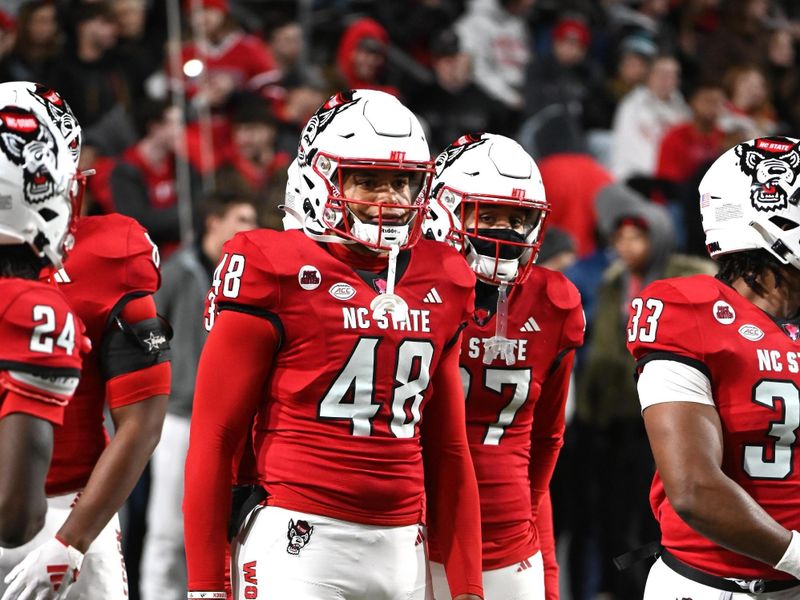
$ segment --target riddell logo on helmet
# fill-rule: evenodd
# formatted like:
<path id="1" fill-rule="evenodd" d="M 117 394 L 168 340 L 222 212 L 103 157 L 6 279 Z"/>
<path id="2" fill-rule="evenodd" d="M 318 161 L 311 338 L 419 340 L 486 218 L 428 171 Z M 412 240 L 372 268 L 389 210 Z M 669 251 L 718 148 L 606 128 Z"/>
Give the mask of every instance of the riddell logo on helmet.
<path id="1" fill-rule="evenodd" d="M 755 140 L 755 144 L 743 143 L 735 147 L 735 152 L 740 159 L 739 164 L 742 171 L 751 178 L 750 198 L 753 206 L 757 211 L 768 212 L 786 209 L 790 201 L 795 207 L 800 199 L 800 191 L 792 190 L 800 170 L 800 152 L 797 144 L 788 143 L 782 138 L 764 138 Z"/>

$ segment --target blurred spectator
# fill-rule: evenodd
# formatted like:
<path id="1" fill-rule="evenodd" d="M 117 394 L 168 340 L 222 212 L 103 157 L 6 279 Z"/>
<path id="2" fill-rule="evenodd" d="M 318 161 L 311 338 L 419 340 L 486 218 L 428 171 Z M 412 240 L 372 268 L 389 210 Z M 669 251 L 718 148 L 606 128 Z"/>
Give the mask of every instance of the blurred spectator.
<path id="1" fill-rule="evenodd" d="M 646 85 L 636 88 L 623 98 L 616 111 L 613 124 L 611 165 L 614 176 L 619 180 L 623 181 L 633 176 L 652 177 L 655 172 L 658 148 L 664 133 L 669 127 L 689 117 L 689 110 L 679 90 L 680 78 L 680 66 L 676 59 L 670 56 L 662 56 L 654 60 Z"/>
<path id="2" fill-rule="evenodd" d="M 125 75 L 111 53 L 117 41 L 117 29 L 113 13 L 105 1 L 79 3 L 74 10 L 75 30 L 74 47 L 63 62 L 59 62 L 58 68 L 53 69 L 51 78 L 52 84 L 72 106 L 76 116 L 84 129 L 89 128 L 117 105 L 130 106 L 131 99 Z"/>
<path id="3" fill-rule="evenodd" d="M 289 155 L 275 150 L 277 127 L 276 119 L 269 111 L 263 99 L 257 96 L 243 96 L 237 102 L 231 118 L 231 142 L 220 154 L 222 158 L 217 174 L 217 188 L 222 189 L 242 189 L 257 198 L 260 222 L 266 226 L 280 229 L 283 212 L 277 207 L 283 203 L 286 180 L 285 171 L 291 159 Z"/>
<path id="4" fill-rule="evenodd" d="M 12 15 L 6 11 L 0 10 L 0 79 L 4 80 L 4 75 L 2 71 L 5 57 L 10 54 L 14 47 L 16 39 L 16 21 Z"/>
<path id="5" fill-rule="evenodd" d="M 353 89 L 358 88 L 379 90 L 397 96 L 401 95 L 399 90 L 385 81 L 386 54 L 389 37 L 382 25 L 370 18 L 360 18 L 348 26 L 342 35 L 336 54 L 336 72 L 332 79 L 332 86 L 338 89 Z"/>
<path id="6" fill-rule="evenodd" d="M 419 98 L 410 105 L 425 121 L 430 131 L 428 138 L 431 150 L 435 154 L 457 139 L 466 131 L 494 131 L 502 116 L 494 109 L 495 103 L 473 82 L 472 57 L 463 51 L 457 33 L 452 29 L 446 29 L 435 38 L 431 45 L 432 65 L 436 80 L 433 86 L 423 90 Z"/>
<path id="7" fill-rule="evenodd" d="M 483 91 L 506 108 L 505 127 L 494 129 L 495 133 L 506 134 L 517 128 L 516 117 L 524 107 L 524 87 L 527 66 L 531 59 L 531 40 L 526 18 L 535 0 L 470 0 L 467 11 L 454 25 L 464 50 L 473 58 L 474 81 Z"/>
<path id="8" fill-rule="evenodd" d="M 786 28 L 779 28 L 772 32 L 769 42 L 768 53 L 768 71 L 772 97 L 774 101 L 778 119 L 781 123 L 781 129 L 789 135 L 796 135 L 800 130 L 800 103 L 798 99 L 800 95 L 800 77 L 798 73 L 796 61 L 797 57 L 795 41 L 790 30 Z"/>
<path id="9" fill-rule="evenodd" d="M 184 5 L 190 17 L 194 39 L 183 46 L 181 58 L 183 73 L 178 74 L 172 73 L 171 77 L 185 77 L 186 93 L 197 102 L 213 107 L 222 107 L 234 91 L 247 89 L 254 90 L 275 82 L 280 78 L 280 72 L 268 47 L 256 36 L 244 33 L 229 13 L 228 0 L 184 0 Z"/>
<path id="10" fill-rule="evenodd" d="M 587 519 L 572 542 L 579 548 L 599 547 L 599 580 L 592 582 L 582 570 L 573 580 L 573 597 L 588 598 L 597 593 L 610 593 L 612 598 L 633 598 L 641 596 L 649 565 L 640 563 L 620 572 L 614 568 L 611 559 L 657 538 L 658 531 L 647 501 L 654 467 L 642 421 L 635 382 L 632 376 L 634 363 L 626 350 L 626 327 L 630 300 L 646 285 L 655 279 L 713 271 L 712 262 L 673 254 L 674 229 L 668 213 L 663 207 L 650 203 L 624 185 L 616 184 L 603 189 L 596 200 L 601 231 L 610 240 L 618 258 L 606 271 L 600 288 L 584 366 L 577 385 L 577 413 L 578 441 L 585 459 L 581 476 L 584 486 L 582 518 Z M 597 589 L 588 590 L 593 582 Z"/>
<path id="11" fill-rule="evenodd" d="M 330 92 L 317 84 L 304 83 L 286 88 L 285 95 L 279 101 L 274 103 L 274 113 L 280 124 L 276 149 L 294 156 L 297 149 L 297 141 L 302 129 L 314 113 L 330 96 Z"/>
<path id="12" fill-rule="evenodd" d="M 573 108 L 578 114 L 587 97 L 589 89 L 599 86 L 601 79 L 599 66 L 587 57 L 587 51 L 592 37 L 587 24 L 580 16 L 567 15 L 561 17 L 554 27 L 552 34 L 553 44 L 551 53 L 537 58 L 531 62 L 525 86 L 525 114 L 534 115 L 547 106 L 558 104 Z"/>
<path id="13" fill-rule="evenodd" d="M 288 20 L 274 26 L 269 35 L 269 46 L 280 72 L 280 84 L 284 87 L 288 88 L 310 83 L 319 83 L 321 79 L 321 74 L 318 69 L 307 61 L 303 62 L 304 41 L 301 26 L 297 21 Z"/>
<path id="14" fill-rule="evenodd" d="M 577 259 L 576 248 L 575 242 L 570 234 L 563 230 L 554 226 L 549 226 L 547 230 L 538 254 L 536 260 L 537 265 L 553 270 L 563 272 L 573 265 Z"/>
<path id="15" fill-rule="evenodd" d="M 238 232 L 256 228 L 256 211 L 251 199 L 245 196 L 226 194 L 213 194 L 201 206 L 202 233 L 198 243 L 181 248 L 162 266 L 162 286 L 155 296 L 158 312 L 170 321 L 173 329 L 172 387 L 161 439 L 151 461 L 151 489 L 147 519 L 148 523 L 142 562 L 141 593 L 142 600 L 179 600 L 186 597 L 186 571 L 183 544 L 183 521 L 181 508 L 183 495 L 183 465 L 188 447 L 194 385 L 199 358 L 207 333 L 202 323 L 206 296 L 211 285 L 213 271 L 221 256 L 223 244 Z"/>
<path id="16" fill-rule="evenodd" d="M 674 49 L 674 34 L 666 17 L 670 7 L 670 0 L 625 0 L 617 2 L 608 2 L 608 15 L 611 29 L 615 39 L 620 40 L 632 34 L 643 34 L 655 40 L 661 50 Z"/>
<path id="17" fill-rule="evenodd" d="M 3 59 L 0 65 L 0 78 L 5 81 L 18 80 L 45 82 L 55 60 L 60 57 L 64 37 L 59 30 L 55 1 L 51 0 L 30 0 L 20 6 L 16 24 L 16 39 L 11 53 Z M 11 13 L 5 13 L 9 18 L 5 19 L 5 31 L 9 29 Z"/>
<path id="18" fill-rule="evenodd" d="M 126 75 L 129 89 L 134 97 L 139 98 L 144 96 L 144 82 L 152 74 L 160 68 L 164 59 L 164 40 L 161 32 L 152 27 L 146 28 L 147 22 L 147 0 L 111 0 L 111 7 L 117 27 L 118 41 L 115 51 L 116 56 L 121 68 Z"/>
<path id="19" fill-rule="evenodd" d="M 139 103 L 134 111 L 137 130 L 142 139 L 126 150 L 113 168 L 110 175 L 110 185 L 113 204 L 118 212 L 135 218 L 147 229 L 154 242 L 158 245 L 165 256 L 178 245 L 180 236 L 175 176 L 176 170 L 175 155 L 178 138 L 181 133 L 181 117 L 179 109 L 162 101 L 149 100 Z"/>
<path id="20" fill-rule="evenodd" d="M 596 241 L 595 233 L 597 216 L 595 210 L 595 203 L 598 192 L 612 181 L 612 176 L 595 160 L 587 154 L 555 154 L 538 161 L 538 165 L 551 207 L 548 224 L 560 228 L 572 236 L 577 246 L 578 257 L 584 257 L 595 251 Z"/>
<path id="21" fill-rule="evenodd" d="M 593 129 L 610 130 L 617 105 L 623 97 L 636 87 L 645 83 L 653 61 L 658 51 L 656 44 L 647 35 L 633 34 L 623 39 L 618 48 L 614 73 L 597 84 L 590 90 L 582 109 L 584 129 L 588 131 Z"/>
<path id="22" fill-rule="evenodd" d="M 722 153 L 725 135 L 717 124 L 724 108 L 725 94 L 721 85 L 716 83 L 705 83 L 696 86 L 689 97 L 689 104 L 691 111 L 691 119 L 673 126 L 665 133 L 660 145 L 656 177 L 678 184 L 684 184 L 692 178 L 701 166 L 715 159 Z"/>
<path id="23" fill-rule="evenodd" d="M 717 77 L 733 66 L 747 63 L 764 64 L 769 37 L 770 0 L 728 0 L 721 3 L 720 25 L 713 34 L 702 40 L 698 48 L 702 69 L 701 76 L 710 77 Z"/>
<path id="24" fill-rule="evenodd" d="M 725 73 L 724 82 L 728 98 L 725 110 L 721 118 L 720 126 L 727 132 L 740 132 L 740 137 L 747 139 L 770 135 L 775 133 L 777 126 L 766 80 L 764 74 L 761 69 L 753 65 L 734 66 Z"/>

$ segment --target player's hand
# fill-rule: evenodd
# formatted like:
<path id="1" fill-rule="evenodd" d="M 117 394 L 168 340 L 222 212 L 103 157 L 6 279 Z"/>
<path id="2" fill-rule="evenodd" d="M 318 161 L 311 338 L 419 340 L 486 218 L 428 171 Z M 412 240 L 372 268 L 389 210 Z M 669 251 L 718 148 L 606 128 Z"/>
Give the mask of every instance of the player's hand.
<path id="1" fill-rule="evenodd" d="M 77 578 L 84 555 L 76 549 L 65 544 L 57 538 L 53 538 L 29 553 L 6 577 L 4 581 L 8 586 L 1 600 L 55 600 L 60 597 L 64 598 L 64 592 Z"/>

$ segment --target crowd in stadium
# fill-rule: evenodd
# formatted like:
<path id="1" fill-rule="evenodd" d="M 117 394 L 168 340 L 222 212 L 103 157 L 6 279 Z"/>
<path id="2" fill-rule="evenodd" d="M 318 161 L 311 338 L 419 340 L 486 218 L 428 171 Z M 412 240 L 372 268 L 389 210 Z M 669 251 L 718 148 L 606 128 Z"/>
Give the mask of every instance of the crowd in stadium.
<path id="1" fill-rule="evenodd" d="M 237 232 L 259 227 L 281 229 L 288 175 L 302 129 L 320 105 L 340 89 L 378 90 L 396 96 L 419 118 L 434 156 L 467 132 L 489 132 L 514 138 L 536 161 L 552 208 L 537 263 L 563 273 L 580 291 L 587 324 L 585 345 L 577 351 L 567 412 L 566 436 L 550 489 L 563 599 L 620 600 L 641 597 L 651 562 L 643 560 L 619 571 L 612 560 L 660 538 L 647 497 L 655 468 L 644 426 L 625 334 L 630 299 L 655 279 L 717 271 L 707 255 L 698 202 L 698 183 L 711 164 L 726 151 L 747 140 L 800 133 L 799 4 L 788 0 L 331 0 L 5 0 L 0 7 L 0 82 L 31 81 L 58 92 L 69 103 L 83 131 L 79 169 L 91 171 L 83 210 L 90 215 L 119 213 L 134 218 L 146 229 L 161 255 L 161 289 L 153 295 L 159 312 L 173 325 L 172 388 L 160 444 L 123 514 L 123 542 L 131 598 L 161 599 L 183 564 L 181 497 L 197 365 L 206 334 L 198 324 L 224 243 Z"/>

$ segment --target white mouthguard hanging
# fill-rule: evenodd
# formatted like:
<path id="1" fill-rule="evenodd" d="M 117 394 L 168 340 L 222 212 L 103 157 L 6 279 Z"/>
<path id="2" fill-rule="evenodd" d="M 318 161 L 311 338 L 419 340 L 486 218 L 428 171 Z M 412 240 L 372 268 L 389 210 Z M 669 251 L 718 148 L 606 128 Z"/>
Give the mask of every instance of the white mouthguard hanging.
<path id="1" fill-rule="evenodd" d="M 507 283 L 501 283 L 498 288 L 498 295 L 496 317 L 496 332 L 494 336 L 488 339 L 484 340 L 484 352 L 483 363 L 488 365 L 492 363 L 494 359 L 498 357 L 505 360 L 507 365 L 513 365 L 516 360 L 516 347 L 519 340 L 513 340 L 506 337 L 508 318 L 508 308 Z"/>
<path id="2" fill-rule="evenodd" d="M 408 305 L 400 296 L 394 293 L 397 257 L 399 253 L 399 245 L 392 245 L 389 252 L 387 280 L 385 291 L 374 298 L 370 304 L 372 311 L 373 319 L 381 319 L 391 314 L 394 324 L 397 324 L 408 320 Z"/>

